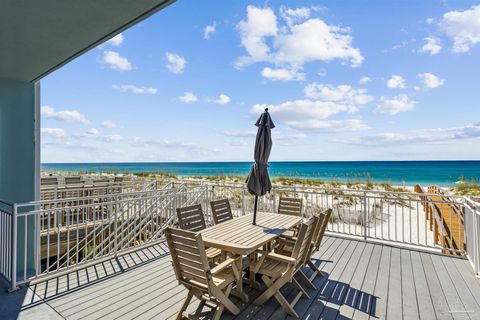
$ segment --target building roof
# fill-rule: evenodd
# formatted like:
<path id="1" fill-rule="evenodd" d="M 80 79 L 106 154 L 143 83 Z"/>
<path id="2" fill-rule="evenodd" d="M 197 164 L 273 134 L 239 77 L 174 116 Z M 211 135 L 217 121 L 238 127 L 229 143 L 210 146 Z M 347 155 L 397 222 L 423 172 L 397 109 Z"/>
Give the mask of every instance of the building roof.
<path id="1" fill-rule="evenodd" d="M 170 4 L 176 0 L 84 0 L 80 1 L 48 0 L 37 1 L 33 0 L 7 0 L 2 2 L 0 13 L 0 78 L 29 82 L 36 81 L 92 48 L 98 45 Z"/>

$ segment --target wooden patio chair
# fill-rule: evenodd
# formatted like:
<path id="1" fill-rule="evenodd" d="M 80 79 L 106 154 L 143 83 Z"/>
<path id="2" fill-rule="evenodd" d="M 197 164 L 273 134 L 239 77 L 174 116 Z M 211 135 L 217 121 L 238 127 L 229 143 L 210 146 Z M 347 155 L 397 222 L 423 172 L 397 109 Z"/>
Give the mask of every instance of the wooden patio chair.
<path id="1" fill-rule="evenodd" d="M 192 316 L 185 311 L 194 296 L 201 300 L 196 312 L 201 312 L 204 306 L 209 306 L 214 310 L 213 319 L 218 320 L 223 312 L 225 308 L 233 314 L 238 315 L 241 311 L 229 298 L 235 280 L 240 278 L 240 272 L 237 267 L 242 257 L 229 258 L 215 267 L 211 269 L 207 259 L 205 248 L 201 235 L 193 232 L 170 228 L 166 228 L 165 233 L 166 238 L 169 248 L 176 277 L 179 283 L 184 285 L 188 290 L 188 294 L 177 316 L 177 319 L 188 318 Z"/>
<path id="2" fill-rule="evenodd" d="M 281 196 L 279 202 L 278 213 L 282 214 L 298 216 L 302 216 L 302 206 L 303 200 L 299 198 L 293 198 L 285 197 Z"/>
<path id="3" fill-rule="evenodd" d="M 206 229 L 206 224 L 202 208 L 200 204 L 192 205 L 193 206 L 181 207 L 176 209 L 177 218 L 180 229 L 189 231 L 194 232 L 198 232 Z M 207 248 L 206 251 L 208 259 L 213 260 L 221 256 L 222 252 L 220 249 L 214 248 Z"/>
<path id="4" fill-rule="evenodd" d="M 210 202 L 210 206 L 211 206 L 213 219 L 215 223 L 216 224 L 233 219 L 233 217 L 230 204 L 228 199 L 219 199 L 221 200 L 212 201 Z"/>
<path id="5" fill-rule="evenodd" d="M 313 260 L 313 253 L 317 252 L 319 249 L 329 221 L 333 210 L 331 208 L 326 210 L 319 214 L 317 223 L 314 230 L 310 248 L 305 263 L 312 269 L 313 273 L 308 279 L 302 271 L 298 272 L 307 286 L 314 288 L 313 282 L 317 275 L 323 276 L 322 272 L 315 264 Z M 278 243 L 277 249 L 280 253 L 287 254 L 292 251 L 297 237 L 286 237 L 282 237 L 278 239 Z"/>
<path id="6" fill-rule="evenodd" d="M 305 265 L 305 258 L 308 254 L 315 225 L 318 218 L 313 216 L 306 222 L 300 225 L 298 236 L 291 255 L 284 255 L 272 252 L 259 251 L 261 254 L 257 262 L 252 263 L 252 269 L 254 273 L 262 274 L 262 279 L 268 289 L 260 295 L 253 303 L 257 305 L 262 305 L 273 296 L 280 304 L 285 312 L 289 315 L 298 318 L 298 315 L 294 309 L 294 307 L 301 297 L 310 298 L 307 293 L 293 276 Z M 280 291 L 283 286 L 290 282 L 299 292 L 290 304 Z"/>
<path id="7" fill-rule="evenodd" d="M 41 186 L 58 186 L 58 181 L 57 177 L 42 177 L 41 180 Z"/>

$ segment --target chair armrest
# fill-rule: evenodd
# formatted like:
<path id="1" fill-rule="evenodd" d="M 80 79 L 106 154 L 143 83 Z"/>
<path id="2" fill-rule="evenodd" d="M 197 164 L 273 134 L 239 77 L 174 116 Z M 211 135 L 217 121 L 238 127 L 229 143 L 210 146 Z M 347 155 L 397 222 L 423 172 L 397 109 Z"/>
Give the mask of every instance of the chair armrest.
<path id="1" fill-rule="evenodd" d="M 214 275 L 233 265 L 239 258 L 242 259 L 242 256 L 235 256 L 237 257 L 232 257 L 228 258 L 224 261 L 216 266 L 210 270 L 211 274 Z"/>
<path id="2" fill-rule="evenodd" d="M 295 245 L 296 241 L 296 238 L 293 238 L 280 236 L 280 237 L 277 238 L 276 241 L 282 244 Z"/>
<path id="3" fill-rule="evenodd" d="M 271 252 L 270 251 L 267 255 L 267 258 L 278 261 L 290 264 L 294 264 L 298 261 L 296 259 L 283 255 L 277 253 Z"/>

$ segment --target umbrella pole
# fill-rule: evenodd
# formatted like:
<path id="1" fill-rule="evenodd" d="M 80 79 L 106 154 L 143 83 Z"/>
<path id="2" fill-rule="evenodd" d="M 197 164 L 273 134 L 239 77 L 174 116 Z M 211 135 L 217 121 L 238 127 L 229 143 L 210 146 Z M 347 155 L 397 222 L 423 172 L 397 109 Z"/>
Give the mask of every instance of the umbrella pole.
<path id="1" fill-rule="evenodd" d="M 255 196 L 254 209 L 253 224 L 254 225 L 256 225 L 256 220 L 257 208 L 258 200 L 258 196 Z"/>

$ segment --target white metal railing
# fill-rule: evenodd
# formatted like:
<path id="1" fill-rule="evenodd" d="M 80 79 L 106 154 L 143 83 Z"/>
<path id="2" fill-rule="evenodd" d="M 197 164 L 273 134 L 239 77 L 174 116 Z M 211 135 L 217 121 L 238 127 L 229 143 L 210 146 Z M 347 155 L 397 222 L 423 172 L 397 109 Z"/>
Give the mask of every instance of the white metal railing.
<path id="1" fill-rule="evenodd" d="M 235 217 L 253 212 L 254 197 L 249 194 L 244 184 L 218 183 L 192 183 L 188 181 L 168 184 L 159 189 L 135 192 L 128 192 L 46 200 L 12 205 L 4 204 L 5 209 L 0 210 L 0 273 L 12 283 L 12 289 L 23 283 L 36 279 L 56 275 L 145 246 L 151 245 L 162 239 L 165 228 L 176 223 L 175 208 L 201 203 L 208 223 L 212 223 L 209 201 L 221 198 L 229 198 Z M 333 213 L 327 230 L 334 233 L 360 237 L 366 240 L 376 240 L 426 248 L 440 252 L 448 252 L 468 256 L 477 273 L 479 269 L 479 246 L 480 228 L 479 205 L 465 197 L 399 192 L 311 187 L 275 186 L 269 194 L 259 198 L 258 211 L 277 212 L 280 196 L 303 198 L 303 210 L 306 217 L 332 207 Z M 454 246 L 453 233 L 444 226 L 453 224 L 445 219 L 438 210 L 444 208 L 458 212 L 458 219 L 462 219 L 466 229 L 458 230 L 457 235 L 466 246 Z M 19 226 L 24 229 L 34 229 L 35 233 L 32 240 L 32 233 L 25 233 L 21 239 L 16 236 Z M 18 266 L 17 261 L 24 261 Z"/>
<path id="2" fill-rule="evenodd" d="M 157 189 L 157 181 L 153 180 L 136 180 L 117 182 L 97 182 L 99 183 L 84 181 L 82 179 L 82 184 L 74 184 L 70 185 L 66 184 L 54 185 L 47 185 L 41 186 L 40 195 L 40 200 L 48 200 L 66 198 L 82 197 L 94 195 L 98 196 L 119 193 L 128 193 L 133 192 L 154 190 Z"/>
<path id="3" fill-rule="evenodd" d="M 12 251 L 12 222 L 13 204 L 2 200 L 0 200 L 0 274 L 3 278 L 9 282 L 11 281 Z"/>
<path id="4" fill-rule="evenodd" d="M 463 197 L 449 197 L 449 201 L 445 199 L 434 201 L 430 198 L 420 197 L 418 193 L 330 188 L 275 186 L 270 193 L 259 198 L 259 211 L 277 212 L 280 196 L 303 198 L 303 212 L 307 216 L 320 212 L 327 208 L 334 209 L 327 231 L 361 237 L 365 239 L 374 239 L 447 251 L 462 253 L 462 249 L 450 245 L 455 241 L 445 241 L 445 236 L 441 239 L 435 239 L 433 229 L 424 210 L 426 206 L 432 207 L 435 212 L 439 205 L 446 205 L 462 210 L 463 206 Z M 244 185 L 224 183 L 212 185 L 215 198 L 225 197 L 230 199 L 231 204 L 236 214 L 244 214 L 253 210 L 254 197 L 248 193 Z M 440 228 L 439 232 L 446 235 L 446 231 L 442 229 L 446 222 L 442 216 L 437 224 Z M 464 230 L 457 230 L 463 238 Z M 453 233 L 448 234 L 453 239 Z"/>
<path id="5" fill-rule="evenodd" d="M 466 255 L 471 263 L 476 275 L 480 277 L 480 203 L 472 200 L 473 199 L 465 198 L 465 225 L 466 247 Z"/>
<path id="6" fill-rule="evenodd" d="M 12 252 L 6 252 L 5 256 L 11 256 L 11 264 L 7 278 L 11 283 L 13 290 L 21 284 L 36 279 L 58 274 L 115 256 L 139 247 L 153 244 L 162 238 L 165 227 L 175 224 L 175 208 L 201 202 L 206 209 L 210 198 L 209 189 L 203 186 L 186 189 L 183 185 L 155 190 L 86 197 L 37 201 L 13 205 L 11 224 L 14 243 L 9 244 Z M 35 235 L 32 240 L 32 234 L 24 233 L 25 237 L 16 237 L 18 226 L 26 229 L 35 229 Z M 15 262 L 22 261 L 21 265 Z"/>

